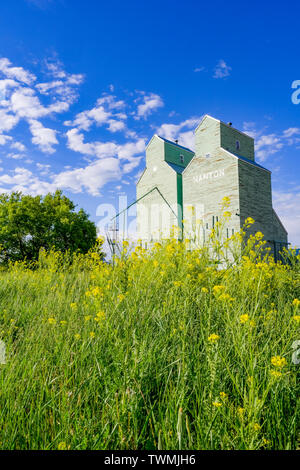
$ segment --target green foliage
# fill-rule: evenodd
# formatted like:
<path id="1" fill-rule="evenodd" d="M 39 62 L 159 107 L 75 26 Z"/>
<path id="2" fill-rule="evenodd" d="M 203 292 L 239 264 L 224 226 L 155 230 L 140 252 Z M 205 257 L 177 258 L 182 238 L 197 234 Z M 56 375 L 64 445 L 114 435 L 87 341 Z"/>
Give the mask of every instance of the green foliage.
<path id="1" fill-rule="evenodd" d="M 68 250 L 72 252 L 79 250 L 85 254 L 96 242 L 96 228 L 94 223 L 89 220 L 87 215 L 81 208 L 77 213 L 72 201 L 65 196 L 59 190 L 53 194 L 47 194 L 44 198 L 40 196 L 34 197 L 17 192 L 10 195 L 0 194 L 0 245 L 1 249 L 0 256 L 1 261 L 5 263 L 9 261 L 29 260 L 37 260 L 41 249 L 49 250 L 51 248 L 64 252 Z"/>
<path id="2" fill-rule="evenodd" d="M 0 448 L 5 449 L 292 449 L 297 449 L 299 414 L 299 365 L 292 361 L 294 341 L 299 339 L 300 301 L 300 256 L 294 264 L 284 266 L 268 258 L 262 259 L 252 239 L 235 265 L 217 267 L 211 258 L 215 255 L 204 248 L 191 251 L 187 249 L 188 244 L 170 240 L 146 251 L 138 247 L 131 252 L 126 242 L 122 254 L 111 266 L 102 262 L 97 248 L 85 255 L 76 254 L 69 263 L 69 255 L 56 252 L 43 253 L 36 270 L 28 269 L 25 263 L 16 263 L 0 273 L 0 338 L 6 345 L 7 363 L 0 367 Z"/>

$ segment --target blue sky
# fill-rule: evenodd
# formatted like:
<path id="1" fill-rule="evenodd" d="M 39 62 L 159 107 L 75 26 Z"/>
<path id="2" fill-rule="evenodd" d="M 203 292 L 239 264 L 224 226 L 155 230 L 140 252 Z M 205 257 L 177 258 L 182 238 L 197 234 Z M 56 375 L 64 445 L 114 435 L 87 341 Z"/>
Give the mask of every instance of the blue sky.
<path id="1" fill-rule="evenodd" d="M 272 171 L 273 205 L 289 232 L 289 241 L 300 246 L 300 99 L 299 26 L 300 4 L 296 0 L 283 3 L 254 1 L 249 2 L 155 1 L 43 0 L 1 0 L 0 22 L 0 191 L 20 190 L 32 194 L 44 194 L 59 187 L 77 204 L 87 210 L 93 220 L 99 222 L 98 206 L 104 203 L 116 204 L 119 195 L 126 195 L 129 203 L 135 199 L 135 183 L 145 164 L 145 146 L 155 132 L 189 147 L 193 147 L 193 130 L 204 114 L 210 114 L 256 137 L 256 160 Z"/>

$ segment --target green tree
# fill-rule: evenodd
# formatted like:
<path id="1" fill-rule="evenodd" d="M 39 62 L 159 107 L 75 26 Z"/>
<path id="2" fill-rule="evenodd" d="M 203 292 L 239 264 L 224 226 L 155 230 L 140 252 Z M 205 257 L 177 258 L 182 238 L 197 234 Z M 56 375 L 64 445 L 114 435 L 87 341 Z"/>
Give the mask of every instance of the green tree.
<path id="1" fill-rule="evenodd" d="M 0 194 L 0 262 L 23 260 L 34 260 L 38 259 L 40 248 L 47 250 L 53 248 L 62 251 L 68 250 L 71 252 L 78 251 L 85 253 L 96 243 L 96 225 L 89 220 L 86 212 L 82 209 L 76 211 L 73 202 L 58 190 L 53 194 L 48 194 L 44 197 L 25 195 L 17 191 L 11 194 Z"/>

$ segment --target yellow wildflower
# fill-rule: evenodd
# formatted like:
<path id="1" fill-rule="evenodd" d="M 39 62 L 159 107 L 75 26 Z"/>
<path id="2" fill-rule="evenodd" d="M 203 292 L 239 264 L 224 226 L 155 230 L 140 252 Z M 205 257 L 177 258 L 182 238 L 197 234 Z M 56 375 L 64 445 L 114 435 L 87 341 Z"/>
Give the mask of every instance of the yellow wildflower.
<path id="1" fill-rule="evenodd" d="M 106 315 L 104 311 L 99 311 L 101 312 L 98 312 L 95 318 L 96 323 L 97 322 L 101 322 L 99 321 L 105 320 Z"/>
<path id="2" fill-rule="evenodd" d="M 230 198 L 227 196 L 225 196 L 225 198 L 224 196 L 222 200 L 223 204 L 224 205 L 229 205 L 230 203 Z"/>
<path id="3" fill-rule="evenodd" d="M 292 303 L 292 305 L 296 307 L 297 308 L 300 304 L 300 300 L 296 298 L 295 298 Z"/>
<path id="4" fill-rule="evenodd" d="M 77 305 L 78 304 L 74 302 L 70 304 L 71 309 L 76 309 Z"/>
<path id="5" fill-rule="evenodd" d="M 213 291 L 215 295 L 219 294 L 221 291 L 225 289 L 225 286 L 221 285 L 216 285 L 213 287 Z"/>
<path id="6" fill-rule="evenodd" d="M 222 403 L 217 401 L 215 401 L 211 404 L 215 407 L 218 408 L 222 406 Z"/>
<path id="7" fill-rule="evenodd" d="M 220 338 L 220 336 L 216 334 L 212 334 L 208 337 L 208 341 L 212 343 L 216 343 Z"/>
<path id="8" fill-rule="evenodd" d="M 90 338 L 92 338 L 92 340 L 95 336 L 95 332 L 91 331 L 89 334 Z"/>
<path id="9" fill-rule="evenodd" d="M 249 321 L 249 316 L 248 314 L 244 314 L 240 316 L 240 321 L 243 325 L 244 324 Z"/>
<path id="10" fill-rule="evenodd" d="M 238 407 L 237 409 L 237 413 L 238 413 L 240 417 L 243 417 L 245 413 L 245 409 L 242 407 Z"/>
<path id="11" fill-rule="evenodd" d="M 60 442 L 58 445 L 58 450 L 67 450 L 67 446 L 65 442 Z"/>
<path id="12" fill-rule="evenodd" d="M 81 335 L 77 333 L 74 335 L 74 336 L 76 340 L 80 339 Z"/>
<path id="13" fill-rule="evenodd" d="M 121 302 L 125 299 L 125 295 L 123 294 L 119 294 L 117 298 L 118 298 L 119 302 Z"/>
<path id="14" fill-rule="evenodd" d="M 298 323 L 300 322 L 300 315 L 294 315 L 293 318 L 294 321 Z"/>
<path id="15" fill-rule="evenodd" d="M 224 217 L 226 218 L 230 218 L 232 214 L 230 211 L 225 211 L 223 214 Z"/>
<path id="16" fill-rule="evenodd" d="M 61 323 L 60 324 L 63 326 L 67 324 L 67 321 L 63 320 L 59 322 Z"/>
<path id="17" fill-rule="evenodd" d="M 253 423 L 252 426 L 254 430 L 254 431 L 258 431 L 262 428 L 261 427 L 258 423 Z"/>
<path id="18" fill-rule="evenodd" d="M 173 281 L 173 283 L 175 287 L 179 287 L 182 286 L 183 282 L 182 284 L 182 281 Z"/>
<path id="19" fill-rule="evenodd" d="M 228 398 L 228 394 L 224 392 L 220 392 L 220 395 L 221 399 L 225 400 L 226 399 Z"/>
<path id="20" fill-rule="evenodd" d="M 259 240 L 263 238 L 264 236 L 262 232 L 258 231 L 257 233 L 256 231 L 255 238 Z"/>
<path id="21" fill-rule="evenodd" d="M 203 293 L 208 293 L 208 289 L 206 287 L 202 287 L 201 290 Z"/>
<path id="22" fill-rule="evenodd" d="M 271 371 L 270 369 L 270 374 L 276 378 L 280 377 L 281 375 L 282 377 L 282 373 L 280 371 L 272 369 Z"/>
<path id="23" fill-rule="evenodd" d="M 91 319 L 91 315 L 85 315 L 84 318 L 85 322 L 89 321 Z"/>
<path id="24" fill-rule="evenodd" d="M 55 325 L 57 321 L 56 320 L 54 317 L 50 317 L 49 319 L 48 317 L 48 323 L 52 325 Z"/>
<path id="25" fill-rule="evenodd" d="M 255 221 L 252 217 L 248 217 L 247 219 L 246 217 L 245 224 L 247 225 L 251 225 L 255 223 Z"/>

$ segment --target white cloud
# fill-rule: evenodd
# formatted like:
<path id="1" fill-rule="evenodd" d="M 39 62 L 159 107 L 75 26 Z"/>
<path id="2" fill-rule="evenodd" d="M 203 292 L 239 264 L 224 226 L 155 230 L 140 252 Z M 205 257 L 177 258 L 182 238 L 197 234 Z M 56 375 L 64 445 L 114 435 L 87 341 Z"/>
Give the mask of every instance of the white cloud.
<path id="1" fill-rule="evenodd" d="M 289 242 L 291 242 L 292 246 L 300 246 L 300 190 L 288 192 L 273 191 L 273 204 L 276 211 L 285 227 L 288 232 Z"/>
<path id="2" fill-rule="evenodd" d="M 140 119 L 141 117 L 146 118 L 153 112 L 159 108 L 164 106 L 164 103 L 162 99 L 159 95 L 153 93 L 145 94 L 144 93 L 143 99 L 143 103 L 137 106 L 137 114 L 136 119 Z"/>
<path id="3" fill-rule="evenodd" d="M 19 81 L 28 85 L 31 85 L 36 79 L 35 75 L 27 71 L 21 67 L 16 67 L 12 66 L 11 62 L 6 58 L 1 58 L 0 61 L 0 72 L 5 76 L 10 79 L 14 79 Z"/>
<path id="4" fill-rule="evenodd" d="M 81 168 L 63 172 L 58 175 L 54 178 L 54 184 L 61 188 L 65 188 L 74 192 L 81 192 L 85 190 L 92 195 L 95 196 L 99 195 L 99 189 L 108 182 L 120 179 L 122 174 L 120 167 L 119 160 L 116 158 L 105 158 L 90 164 L 84 168 Z"/>
<path id="5" fill-rule="evenodd" d="M 125 124 L 121 120 L 127 118 L 126 114 L 117 112 L 116 114 L 113 110 L 118 110 L 123 109 L 125 105 L 124 101 L 115 99 L 116 97 L 112 95 L 106 95 L 96 101 L 96 106 L 89 110 L 84 111 L 76 115 L 74 121 L 66 121 L 64 125 L 75 127 L 87 131 L 90 129 L 93 124 L 100 126 L 104 124 L 108 124 L 108 128 L 111 132 L 115 132 L 118 130 L 122 130 L 125 128 Z M 116 117 L 119 119 L 114 119 Z"/>
<path id="6" fill-rule="evenodd" d="M 172 141 L 178 140 L 178 144 L 187 147 L 192 150 L 194 149 L 194 142 L 195 138 L 194 134 L 194 130 L 201 120 L 201 116 L 199 117 L 193 117 L 182 122 L 178 124 L 162 124 L 156 131 L 158 135 Z M 183 130 L 185 129 L 194 129 L 192 130 Z"/>
<path id="7" fill-rule="evenodd" d="M 12 139 L 12 137 L 10 136 L 5 135 L 1 134 L 0 135 L 0 145 L 5 145 L 6 143 L 11 141 Z"/>
<path id="8" fill-rule="evenodd" d="M 259 130 L 256 129 L 255 123 L 251 122 L 243 122 L 243 131 L 255 139 L 255 146 L 256 154 L 258 161 L 263 162 L 270 156 L 276 154 L 286 146 L 289 146 L 297 144 L 300 142 L 300 138 L 295 136 L 300 135 L 300 128 L 294 127 L 289 128 L 285 130 L 281 133 L 272 133 L 266 134 L 266 128 Z"/>
<path id="9" fill-rule="evenodd" d="M 66 133 L 68 141 L 68 147 L 72 150 L 80 153 L 86 155 L 95 156 L 99 158 L 111 157 L 115 156 L 121 159 L 125 159 L 130 160 L 136 155 L 144 151 L 145 147 L 145 143 L 144 139 L 140 139 L 134 142 L 129 142 L 120 145 L 113 142 L 104 142 L 96 141 L 89 143 L 84 143 L 84 135 L 77 130 L 79 129 L 72 129 Z"/>
<path id="10" fill-rule="evenodd" d="M 29 122 L 30 130 L 32 134 L 32 142 L 39 147 L 42 152 L 51 154 L 55 152 L 54 145 L 58 144 L 56 136 L 57 131 L 49 128 L 44 127 L 39 121 L 35 120 L 30 120 Z"/>
<path id="11" fill-rule="evenodd" d="M 285 129 L 283 133 L 284 137 L 289 138 L 295 135 L 299 135 L 300 133 L 300 128 L 292 127 L 293 128 Z"/>
<path id="12" fill-rule="evenodd" d="M 271 134 L 267 135 L 263 135 L 259 137 L 255 144 L 256 154 L 258 160 L 262 162 L 266 160 L 269 156 L 274 154 L 276 153 L 283 148 L 284 144 L 276 134 Z"/>
<path id="13" fill-rule="evenodd" d="M 0 133 L 5 131 L 9 131 L 14 128 L 19 121 L 19 117 L 12 114 L 6 110 L 4 109 L 0 109 Z"/>
<path id="14" fill-rule="evenodd" d="M 11 109 L 18 117 L 28 119 L 36 119 L 50 115 L 56 113 L 60 113 L 69 110 L 69 103 L 62 101 L 57 101 L 46 107 L 42 105 L 39 99 L 36 95 L 34 90 L 30 88 L 20 88 L 13 93 L 11 97 Z"/>
<path id="15" fill-rule="evenodd" d="M 213 77 L 217 79 L 222 78 L 228 77 L 229 76 L 232 69 L 229 65 L 227 65 L 225 61 L 222 58 L 218 63 L 215 69 Z"/>
<path id="16" fill-rule="evenodd" d="M 5 157 L 10 158 L 15 160 L 19 160 L 24 158 L 25 156 L 24 154 L 20 153 L 21 154 L 10 153 L 5 155 L 7 156 Z"/>
<path id="17" fill-rule="evenodd" d="M 11 148 L 15 149 L 21 152 L 24 152 L 26 149 L 25 145 L 23 143 L 16 141 L 11 144 Z"/>
<path id="18" fill-rule="evenodd" d="M 126 127 L 124 122 L 122 121 L 118 121 L 116 120 L 112 119 L 107 122 L 109 122 L 109 126 L 108 128 L 112 133 L 122 130 L 126 129 L 124 128 Z"/>

